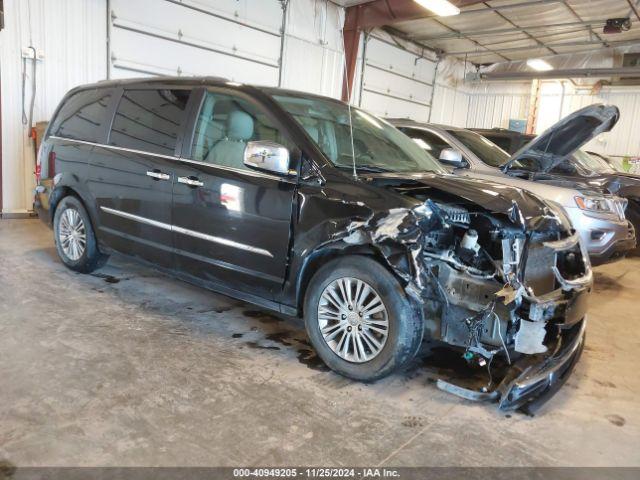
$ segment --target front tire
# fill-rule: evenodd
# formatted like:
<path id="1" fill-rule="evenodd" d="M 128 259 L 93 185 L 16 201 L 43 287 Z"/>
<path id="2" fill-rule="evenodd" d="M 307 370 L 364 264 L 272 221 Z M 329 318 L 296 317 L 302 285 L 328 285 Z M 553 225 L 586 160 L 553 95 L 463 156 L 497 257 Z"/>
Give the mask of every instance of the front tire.
<path id="1" fill-rule="evenodd" d="M 71 269 L 83 273 L 89 273 L 104 265 L 109 257 L 99 251 L 95 234 L 86 210 L 80 201 L 75 196 L 67 196 L 62 199 L 56 209 L 54 217 L 54 238 L 57 252 L 64 265 Z"/>
<path id="2" fill-rule="evenodd" d="M 379 263 L 369 257 L 357 255 L 338 258 L 324 265 L 311 279 L 305 299 L 305 324 L 311 342 L 319 356 L 331 369 L 344 376 L 361 381 L 374 381 L 388 375 L 406 365 L 416 354 L 421 344 L 423 333 L 422 317 L 417 307 L 408 297 L 399 281 Z"/>

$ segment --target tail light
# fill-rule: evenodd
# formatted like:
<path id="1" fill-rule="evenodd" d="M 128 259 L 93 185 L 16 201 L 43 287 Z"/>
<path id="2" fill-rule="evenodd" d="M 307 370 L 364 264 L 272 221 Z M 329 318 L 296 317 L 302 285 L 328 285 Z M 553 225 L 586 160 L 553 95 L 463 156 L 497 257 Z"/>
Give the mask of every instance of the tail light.
<path id="1" fill-rule="evenodd" d="M 36 183 L 39 183 L 41 178 L 42 170 L 42 158 L 44 145 L 41 143 L 37 153 L 36 160 L 35 170 L 34 172 L 36 179 Z"/>
<path id="2" fill-rule="evenodd" d="M 53 178 L 55 175 L 55 167 L 56 155 L 54 151 L 50 151 L 48 155 L 47 176 L 47 178 Z"/>

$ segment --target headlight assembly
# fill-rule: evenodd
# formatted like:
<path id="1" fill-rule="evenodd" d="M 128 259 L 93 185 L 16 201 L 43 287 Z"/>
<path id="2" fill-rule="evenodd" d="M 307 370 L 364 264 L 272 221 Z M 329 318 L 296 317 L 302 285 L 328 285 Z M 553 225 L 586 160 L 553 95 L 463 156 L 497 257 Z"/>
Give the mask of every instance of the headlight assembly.
<path id="1" fill-rule="evenodd" d="M 612 211 L 610 206 L 606 199 L 602 197 L 576 196 L 574 198 L 576 203 L 579 208 L 586 211 L 602 213 L 611 213 Z"/>

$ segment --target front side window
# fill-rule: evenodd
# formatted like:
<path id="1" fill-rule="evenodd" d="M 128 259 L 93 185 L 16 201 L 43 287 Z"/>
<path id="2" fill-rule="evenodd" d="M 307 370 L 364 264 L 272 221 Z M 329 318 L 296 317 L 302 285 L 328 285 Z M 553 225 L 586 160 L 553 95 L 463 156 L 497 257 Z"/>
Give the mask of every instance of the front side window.
<path id="1" fill-rule="evenodd" d="M 292 149 L 292 144 L 257 105 L 238 96 L 213 92 L 207 92 L 200 111 L 196 125 L 192 143 L 191 156 L 193 160 L 240 169 L 248 169 L 244 164 L 244 151 L 249 141 L 271 141 Z"/>
<path id="2" fill-rule="evenodd" d="M 294 117 L 320 149 L 328 160 L 337 168 L 352 169 L 355 161 L 356 168 L 366 171 L 383 172 L 428 172 L 447 173 L 435 158 L 421 148 L 410 138 L 385 121 L 355 107 L 349 109 L 348 105 L 338 101 L 319 97 L 294 94 L 281 95 L 275 92 L 272 97 Z"/>
<path id="3" fill-rule="evenodd" d="M 184 119 L 186 106 L 191 90 L 149 89 L 143 90 L 125 90 L 116 112 L 110 136 L 111 145 L 149 152 L 172 156 L 175 149 L 178 135 Z"/>
<path id="4" fill-rule="evenodd" d="M 448 132 L 472 152 L 484 163 L 493 167 L 499 167 L 509 160 L 510 155 L 495 144 L 478 133 L 466 130 L 448 130 Z"/>
<path id="5" fill-rule="evenodd" d="M 79 91 L 66 100 L 60 109 L 50 129 L 52 135 L 72 139 L 100 143 L 105 132 L 104 127 L 107 120 L 107 110 L 111 96 L 111 91 L 103 89 Z"/>

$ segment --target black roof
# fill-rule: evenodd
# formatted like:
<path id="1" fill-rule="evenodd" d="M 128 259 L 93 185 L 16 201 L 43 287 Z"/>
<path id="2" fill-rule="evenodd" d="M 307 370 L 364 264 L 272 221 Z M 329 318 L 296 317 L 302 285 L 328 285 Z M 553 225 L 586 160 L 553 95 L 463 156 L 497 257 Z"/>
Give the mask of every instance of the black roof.
<path id="1" fill-rule="evenodd" d="M 158 76 L 156 77 L 150 77 L 134 78 L 111 80 L 104 80 L 89 84 L 79 86 L 71 90 L 69 94 L 79 91 L 93 89 L 123 87 L 138 87 L 142 88 L 149 87 L 153 87 L 157 85 L 168 86 L 231 86 L 248 90 L 254 89 L 262 91 L 269 94 L 279 94 L 331 100 L 336 102 L 345 103 L 340 100 L 330 97 L 310 93 L 296 90 L 284 89 L 276 87 L 261 86 L 236 82 L 223 77 L 209 76 Z"/>
<path id="2" fill-rule="evenodd" d="M 76 88 L 78 90 L 102 88 L 125 87 L 130 86 L 151 86 L 159 84 L 183 85 L 184 86 L 207 85 L 209 84 L 214 85 L 230 82 L 230 80 L 223 77 L 205 76 L 159 76 L 155 77 L 147 77 L 109 80 L 102 80 L 94 83 L 82 85 Z"/>
<path id="3" fill-rule="evenodd" d="M 473 131 L 479 133 L 496 134 L 500 134 L 517 137 L 523 137 L 532 138 L 537 135 L 523 133 L 513 130 L 503 128 L 495 127 L 493 128 L 469 128 Z"/>

